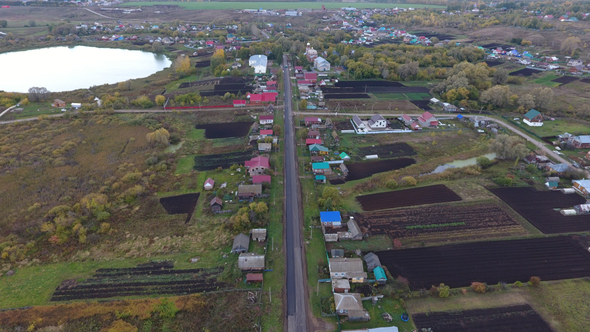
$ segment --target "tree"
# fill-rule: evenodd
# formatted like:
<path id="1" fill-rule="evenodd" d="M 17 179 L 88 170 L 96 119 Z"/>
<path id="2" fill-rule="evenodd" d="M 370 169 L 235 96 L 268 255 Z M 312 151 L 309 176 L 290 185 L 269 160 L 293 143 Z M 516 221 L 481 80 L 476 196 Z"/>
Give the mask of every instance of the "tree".
<path id="1" fill-rule="evenodd" d="M 538 287 L 540 285 L 541 281 L 540 277 L 534 276 L 530 278 L 529 283 L 534 287 Z"/>
<path id="2" fill-rule="evenodd" d="M 493 76 L 493 83 L 498 85 L 502 85 L 506 83 L 508 79 L 508 74 L 507 70 L 503 68 L 498 68 L 500 69 L 497 69 Z"/>
<path id="3" fill-rule="evenodd" d="M 29 20 L 29 24 L 27 24 L 31 27 L 36 27 L 36 21 L 32 20 Z"/>
<path id="4" fill-rule="evenodd" d="M 146 136 L 148 143 L 153 144 L 161 144 L 166 146 L 169 145 L 169 141 L 170 133 L 165 128 L 161 128 L 151 133 L 148 133 Z"/>
<path id="5" fill-rule="evenodd" d="M 188 76 L 193 72 L 193 68 L 191 67 L 190 58 L 183 54 L 178 57 L 174 60 L 173 67 L 180 78 Z"/>
<path id="6" fill-rule="evenodd" d="M 496 153 L 496 154 L 499 159 L 511 159 L 524 158 L 528 154 L 528 150 L 525 145 L 518 137 L 501 134 L 496 137 L 496 139 L 492 140 L 490 147 L 492 151 Z"/>
<path id="7" fill-rule="evenodd" d="M 472 282 L 471 287 L 475 292 L 481 293 L 485 293 L 487 289 L 487 287 L 485 283 L 477 282 Z"/>
<path id="8" fill-rule="evenodd" d="M 579 37 L 575 37 L 571 36 L 573 37 L 569 37 L 564 40 L 561 46 L 561 51 L 563 54 L 567 54 L 573 56 L 575 52 L 579 47 L 581 40 Z"/>
<path id="9" fill-rule="evenodd" d="M 391 179 L 386 182 L 386 187 L 390 189 L 394 189 L 398 187 L 398 182 L 393 179 Z"/>
<path id="10" fill-rule="evenodd" d="M 417 61 L 412 61 L 414 62 L 409 62 L 409 63 L 398 66 L 397 71 L 398 75 L 403 79 L 405 79 L 411 76 L 414 76 L 418 74 L 419 68 L 419 62 Z"/>
<path id="11" fill-rule="evenodd" d="M 535 101 L 536 106 L 539 110 L 544 109 L 552 102 L 553 96 L 553 90 L 550 88 L 538 88 L 534 90 L 533 89 L 533 93 Z"/>
<path id="12" fill-rule="evenodd" d="M 483 156 L 476 158 L 476 163 L 482 168 L 484 169 L 489 167 L 491 165 L 491 161 L 487 157 Z"/>
<path id="13" fill-rule="evenodd" d="M 535 98 L 533 95 L 529 94 L 524 94 L 518 98 L 518 105 L 523 107 L 525 110 L 529 110 L 535 107 L 536 103 L 535 102 Z"/>
<path id="14" fill-rule="evenodd" d="M 417 182 L 417 181 L 414 177 L 410 176 L 406 176 L 401 179 L 401 184 L 405 186 L 411 187 L 412 186 L 416 186 Z"/>
<path id="15" fill-rule="evenodd" d="M 221 49 L 217 49 L 211 58 L 211 63 L 210 67 L 212 71 L 216 71 L 214 70 L 221 65 L 225 65 L 226 61 L 225 51 Z"/>
<path id="16" fill-rule="evenodd" d="M 446 285 L 443 283 L 441 283 L 437 288 L 438 292 L 438 296 L 441 298 L 445 298 L 449 297 L 450 293 L 450 287 Z"/>
<path id="17" fill-rule="evenodd" d="M 166 100 L 166 97 L 162 95 L 158 95 L 155 97 L 155 101 L 158 106 L 163 106 Z"/>
<path id="18" fill-rule="evenodd" d="M 118 89 L 122 91 L 130 91 L 131 89 L 131 82 L 129 81 L 125 81 L 123 82 L 119 82 L 118 85 Z"/>
<path id="19" fill-rule="evenodd" d="M 152 52 L 159 53 L 163 52 L 164 50 L 164 48 L 161 42 L 155 41 L 152 45 Z"/>
<path id="20" fill-rule="evenodd" d="M 300 103 L 300 109 L 307 109 L 307 100 L 303 99 L 302 99 Z"/>
<path id="21" fill-rule="evenodd" d="M 281 135 L 281 131 L 282 127 L 280 125 L 276 124 L 273 127 L 273 134 L 277 136 L 280 136 Z"/>
<path id="22" fill-rule="evenodd" d="M 153 107 L 153 102 L 147 96 L 143 95 L 133 101 L 132 104 L 139 106 L 145 109 Z"/>
<path id="23" fill-rule="evenodd" d="M 0 20 L 0 28 L 5 28 L 9 25 L 8 24 L 7 20 Z"/>
<path id="24" fill-rule="evenodd" d="M 480 102 L 490 104 L 496 107 L 503 107 L 508 105 L 510 101 L 511 92 L 510 91 L 510 87 L 506 86 L 497 85 L 483 92 L 480 96 Z"/>
<path id="25" fill-rule="evenodd" d="M 40 102 L 44 101 L 49 97 L 50 93 L 51 92 L 44 87 L 31 87 L 28 91 L 28 99 L 33 102 Z"/>
<path id="26" fill-rule="evenodd" d="M 437 37 L 434 37 L 430 38 L 430 40 L 432 44 L 436 44 L 440 41 L 439 40 Z"/>

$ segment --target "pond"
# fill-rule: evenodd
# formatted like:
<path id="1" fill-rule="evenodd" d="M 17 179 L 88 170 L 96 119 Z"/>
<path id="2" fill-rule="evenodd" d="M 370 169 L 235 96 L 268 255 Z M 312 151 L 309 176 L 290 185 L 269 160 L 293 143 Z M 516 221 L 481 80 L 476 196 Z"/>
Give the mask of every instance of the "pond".
<path id="1" fill-rule="evenodd" d="M 104 84 L 112 84 L 132 79 L 143 78 L 170 66 L 171 62 L 166 56 L 143 51 L 79 46 L 71 47 L 63 46 L 0 54 L 0 71 L 2 78 L 0 82 L 0 90 L 12 92 L 26 92 L 32 87 L 44 87 L 53 92 L 69 91 Z"/>
<path id="2" fill-rule="evenodd" d="M 447 169 L 450 168 L 458 168 L 475 165 L 477 164 L 476 159 L 480 157 L 474 157 L 469 159 L 461 160 L 456 160 L 448 164 L 441 165 L 436 168 L 433 172 L 425 174 L 421 174 L 423 175 L 436 174 L 441 173 Z M 482 156 L 485 157 L 491 160 L 495 159 L 497 155 L 495 154 L 497 153 L 489 153 Z"/>

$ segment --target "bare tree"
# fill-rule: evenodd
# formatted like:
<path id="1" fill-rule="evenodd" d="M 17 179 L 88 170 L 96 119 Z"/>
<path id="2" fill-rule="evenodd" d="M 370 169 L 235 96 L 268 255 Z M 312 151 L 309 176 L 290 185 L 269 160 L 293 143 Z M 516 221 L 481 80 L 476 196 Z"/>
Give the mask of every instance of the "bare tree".
<path id="1" fill-rule="evenodd" d="M 535 107 L 535 98 L 533 95 L 529 94 L 525 94 L 521 96 L 520 96 L 518 100 L 518 104 L 524 108 L 526 110 L 530 110 L 530 109 Z"/>
<path id="2" fill-rule="evenodd" d="M 497 69 L 493 76 L 493 80 L 494 84 L 496 84 L 501 85 L 506 83 L 508 79 L 508 74 L 507 70 L 503 68 L 498 68 L 500 69 Z"/>
<path id="3" fill-rule="evenodd" d="M 496 107 L 502 107 L 507 106 L 510 102 L 510 88 L 507 86 L 503 86 L 497 85 L 483 92 L 480 96 L 480 100 L 481 102 L 490 104 Z"/>
<path id="4" fill-rule="evenodd" d="M 31 87 L 28 91 L 28 97 L 29 101 L 34 102 L 38 102 L 45 101 L 50 95 L 50 91 L 48 90 L 44 87 Z"/>
<path id="5" fill-rule="evenodd" d="M 561 49 L 562 53 L 566 54 L 573 55 L 577 49 L 578 49 L 581 42 L 581 39 L 578 37 L 567 37 L 563 42 L 561 46 Z"/>

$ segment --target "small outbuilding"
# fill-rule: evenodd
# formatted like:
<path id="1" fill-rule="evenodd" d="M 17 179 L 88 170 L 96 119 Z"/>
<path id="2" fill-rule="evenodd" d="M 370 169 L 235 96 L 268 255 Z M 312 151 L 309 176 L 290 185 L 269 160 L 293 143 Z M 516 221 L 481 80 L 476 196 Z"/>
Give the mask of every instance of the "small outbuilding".
<path id="1" fill-rule="evenodd" d="M 243 271 L 263 271 L 265 267 L 265 255 L 261 254 L 251 253 L 243 253 L 239 255 L 238 263 L 238 267 Z"/>
<path id="2" fill-rule="evenodd" d="M 209 178 L 205 181 L 204 185 L 204 189 L 207 190 L 212 190 L 214 186 L 215 182 L 213 179 Z"/>
<path id="3" fill-rule="evenodd" d="M 262 242 L 266 241 L 267 235 L 267 230 L 263 228 L 259 228 L 261 229 L 253 229 L 250 231 L 252 238 L 253 241 Z"/>
<path id="4" fill-rule="evenodd" d="M 363 257 L 367 265 L 367 270 L 371 272 L 375 270 L 374 269 L 381 266 L 381 264 L 378 256 L 374 253 L 371 252 L 367 254 Z"/>
<path id="5" fill-rule="evenodd" d="M 248 273 L 246 276 L 246 282 L 249 283 L 262 283 L 263 281 L 263 274 L 261 273 Z"/>
<path id="6" fill-rule="evenodd" d="M 210 202 L 210 208 L 212 212 L 217 212 L 221 211 L 223 203 L 223 201 L 218 197 L 214 197 Z"/>
<path id="7" fill-rule="evenodd" d="M 242 233 L 239 233 L 234 239 L 232 248 L 231 253 L 245 253 L 248 251 L 249 245 L 249 240 L 250 242 L 249 236 Z"/>

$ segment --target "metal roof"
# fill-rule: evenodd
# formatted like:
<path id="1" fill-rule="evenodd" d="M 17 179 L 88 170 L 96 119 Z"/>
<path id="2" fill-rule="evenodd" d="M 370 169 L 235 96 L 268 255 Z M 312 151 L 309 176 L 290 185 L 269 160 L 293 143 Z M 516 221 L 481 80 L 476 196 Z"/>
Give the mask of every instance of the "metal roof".
<path id="1" fill-rule="evenodd" d="M 249 247 L 249 240 L 250 242 L 249 236 L 242 233 L 239 233 L 234 239 L 234 240 L 231 252 L 233 253 L 242 251 L 243 252 L 247 252 Z"/>
<path id="2" fill-rule="evenodd" d="M 322 211 L 321 213 L 320 211 L 320 216 L 321 222 L 341 222 L 341 216 L 339 211 Z"/>
<path id="3" fill-rule="evenodd" d="M 360 258 L 330 258 L 329 261 L 330 272 L 332 273 L 341 272 L 345 272 L 349 273 L 356 272 L 364 272 L 364 269 L 362 261 Z"/>
<path id="4" fill-rule="evenodd" d="M 267 56 L 263 55 L 254 55 L 249 58 L 249 65 L 252 66 L 262 66 L 266 67 L 267 65 L 268 60 Z"/>
<path id="5" fill-rule="evenodd" d="M 239 255 L 238 266 L 241 269 L 264 269 L 265 265 L 265 255 L 258 254 L 254 253 L 243 253 Z"/>

